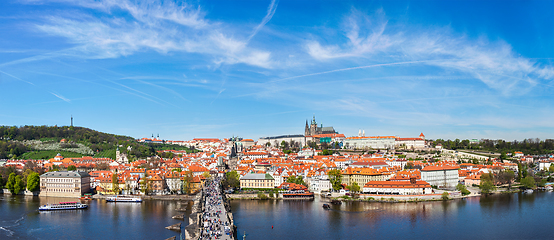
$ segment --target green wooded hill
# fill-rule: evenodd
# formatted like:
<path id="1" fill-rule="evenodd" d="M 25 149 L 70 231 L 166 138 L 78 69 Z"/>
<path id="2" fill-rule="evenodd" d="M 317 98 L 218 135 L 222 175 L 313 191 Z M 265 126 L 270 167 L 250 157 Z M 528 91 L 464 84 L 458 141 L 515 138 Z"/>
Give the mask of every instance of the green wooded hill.
<path id="1" fill-rule="evenodd" d="M 194 151 L 188 148 L 176 145 L 162 144 L 148 144 L 136 142 L 134 138 L 126 136 L 105 133 L 82 127 L 54 126 L 0 126 L 0 159 L 48 159 L 54 157 L 57 153 L 61 153 L 64 157 L 79 157 L 83 156 L 106 157 L 115 159 L 115 155 L 117 146 L 121 146 L 120 151 L 127 154 L 131 160 L 156 155 L 156 150 L 168 149 Z M 67 141 L 64 143 L 59 142 L 63 139 Z"/>

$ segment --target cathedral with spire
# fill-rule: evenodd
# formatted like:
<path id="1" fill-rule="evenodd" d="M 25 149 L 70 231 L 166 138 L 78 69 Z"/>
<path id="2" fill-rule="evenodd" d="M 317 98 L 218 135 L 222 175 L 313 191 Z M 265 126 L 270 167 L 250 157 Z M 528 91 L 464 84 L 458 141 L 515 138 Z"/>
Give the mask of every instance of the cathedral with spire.
<path id="1" fill-rule="evenodd" d="M 315 119 L 315 115 L 314 115 L 312 120 L 309 125 L 308 122 L 308 120 L 306 120 L 305 131 L 305 136 L 312 136 L 320 134 L 333 134 L 337 133 L 334 129 L 333 127 L 323 127 L 323 125 L 318 126 L 316 121 Z"/>

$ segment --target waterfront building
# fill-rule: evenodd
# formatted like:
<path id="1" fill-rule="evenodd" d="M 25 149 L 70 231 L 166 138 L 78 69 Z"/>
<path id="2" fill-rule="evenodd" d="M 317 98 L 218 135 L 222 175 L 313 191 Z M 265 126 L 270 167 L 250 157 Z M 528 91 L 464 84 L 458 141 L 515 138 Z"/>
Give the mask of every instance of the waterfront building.
<path id="1" fill-rule="evenodd" d="M 458 172 L 459 166 L 425 166 L 421 171 L 421 176 L 422 180 L 427 182 L 432 185 L 441 188 L 455 188 L 458 183 L 458 179 L 459 177 Z"/>
<path id="2" fill-rule="evenodd" d="M 321 194 L 319 193 L 323 192 L 330 191 L 331 187 L 332 187 L 329 179 L 328 179 L 327 175 L 324 175 L 324 176 L 312 178 L 307 178 L 306 180 L 309 186 L 309 190 L 315 193 Z"/>
<path id="3" fill-rule="evenodd" d="M 159 195 L 163 194 L 166 189 L 167 186 L 165 181 L 160 175 L 156 174 L 150 178 L 151 186 L 151 193 Z"/>
<path id="4" fill-rule="evenodd" d="M 280 193 L 281 197 L 285 200 L 290 199 L 313 199 L 314 197 L 314 193 L 309 191 L 307 187 L 303 185 L 292 183 L 290 183 L 286 182 L 281 184 L 278 188 L 286 190 Z"/>
<path id="5" fill-rule="evenodd" d="M 269 174 L 255 173 L 249 173 L 244 176 L 240 178 L 240 184 L 241 188 L 274 188 L 275 182 L 274 178 Z"/>
<path id="6" fill-rule="evenodd" d="M 349 185 L 355 182 L 360 186 L 364 185 L 370 181 L 385 181 L 391 178 L 392 176 L 391 174 L 387 174 L 371 168 L 354 168 L 350 167 L 341 171 L 342 175 L 342 183 L 348 185 Z"/>
<path id="7" fill-rule="evenodd" d="M 430 194 L 433 192 L 432 188 L 430 184 L 424 181 L 418 181 L 417 182 L 415 178 L 411 178 L 410 181 L 371 181 L 366 183 L 363 187 L 363 193 L 370 194 L 378 194 L 401 195 L 417 195 Z"/>
<path id="8" fill-rule="evenodd" d="M 467 176 L 464 180 L 464 185 L 470 187 L 474 185 L 480 185 L 481 179 L 480 181 L 481 175 L 482 174 L 472 174 L 474 175 Z"/>
<path id="9" fill-rule="evenodd" d="M 65 171 L 59 172 L 49 172 L 45 173 L 40 176 L 40 196 L 53 197 L 80 197 L 84 194 L 90 192 L 90 178 L 89 174 L 85 172 Z"/>
<path id="10" fill-rule="evenodd" d="M 182 188 L 181 174 L 177 171 L 169 171 L 165 173 L 165 178 L 166 184 L 169 189 L 170 192 L 173 193 L 180 193 Z"/>

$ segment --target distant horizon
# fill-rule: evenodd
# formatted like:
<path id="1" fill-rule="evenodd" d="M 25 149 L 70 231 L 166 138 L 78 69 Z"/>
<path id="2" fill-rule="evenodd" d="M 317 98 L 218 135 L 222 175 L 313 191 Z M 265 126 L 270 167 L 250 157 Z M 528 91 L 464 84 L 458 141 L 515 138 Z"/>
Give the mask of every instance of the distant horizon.
<path id="1" fill-rule="evenodd" d="M 73 127 L 77 127 L 86 128 L 104 133 L 116 135 L 129 137 L 133 138 L 137 140 L 144 138 L 156 139 L 174 141 L 188 141 L 196 139 L 208 138 L 221 139 L 228 139 L 232 137 L 238 137 L 244 139 L 251 139 L 255 141 L 262 137 L 271 137 L 289 135 L 304 135 L 303 133 L 287 134 L 281 134 L 269 136 L 262 136 L 254 138 L 250 137 L 245 137 L 238 135 L 222 137 L 202 136 L 194 137 L 187 139 L 173 139 L 165 138 L 162 136 L 158 137 L 155 133 L 153 138 L 151 134 L 147 136 L 142 136 L 138 137 L 109 132 L 101 131 L 97 129 L 92 128 L 83 126 L 73 126 Z M 521 142 L 524 140 L 534 139 L 538 139 L 534 137 L 530 137 L 521 139 L 512 139 L 512 140 L 497 138 L 453 138 L 431 138 L 424 134 L 426 140 L 432 140 L 434 141 L 438 139 L 447 140 L 451 140 L 453 141 L 457 139 L 462 140 L 471 140 L 475 139 L 480 140 L 503 140 L 509 142 L 517 141 Z M 390 134 L 388 135 L 367 135 L 366 133 L 365 137 L 382 136 L 393 136 L 403 138 L 415 138 L 420 136 L 403 136 Z M 28 126 L 40 126 L 55 127 L 53 126 L 62 127 L 71 127 L 70 125 L 27 125 Z M 541 142 L 551 138 L 538 138 Z M 345 137 L 353 137 L 359 135 L 346 135 L 345 133 Z M 0 125 L 1 126 L 6 126 L 10 127 L 15 126 L 13 125 Z M 24 125 L 15 125 L 16 127 L 22 127 L 26 125 Z M 339 132 L 340 135 L 344 133 Z"/>
<path id="2" fill-rule="evenodd" d="M 274 0 L 234 2 L 230 1 L 92 0 L 27 0 L 0 2 L 0 86 L 1 90 L 0 125 L 69 125 L 71 115 L 76 125 L 138 138 L 159 134 L 165 139 L 236 136 L 251 138 L 304 133 L 304 122 L 315 115 L 318 123 L 333 127 L 346 136 L 356 136 L 359 130 L 365 130 L 366 136 L 384 136 L 417 137 L 421 132 L 431 139 L 503 139 L 554 138 L 554 30 L 554 1 L 427 1 L 423 2 L 401 1 L 308 1 Z"/>

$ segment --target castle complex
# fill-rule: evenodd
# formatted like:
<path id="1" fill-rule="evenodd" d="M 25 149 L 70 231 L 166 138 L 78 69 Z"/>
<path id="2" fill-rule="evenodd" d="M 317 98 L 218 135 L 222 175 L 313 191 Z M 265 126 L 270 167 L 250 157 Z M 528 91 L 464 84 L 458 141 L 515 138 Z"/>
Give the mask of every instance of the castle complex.
<path id="1" fill-rule="evenodd" d="M 308 125 L 308 121 L 306 119 L 305 132 L 304 136 L 312 136 L 320 134 L 335 134 L 336 132 L 333 127 L 323 127 L 323 125 L 319 126 L 317 124 L 314 116 L 312 121 L 311 121 L 310 125 Z"/>

